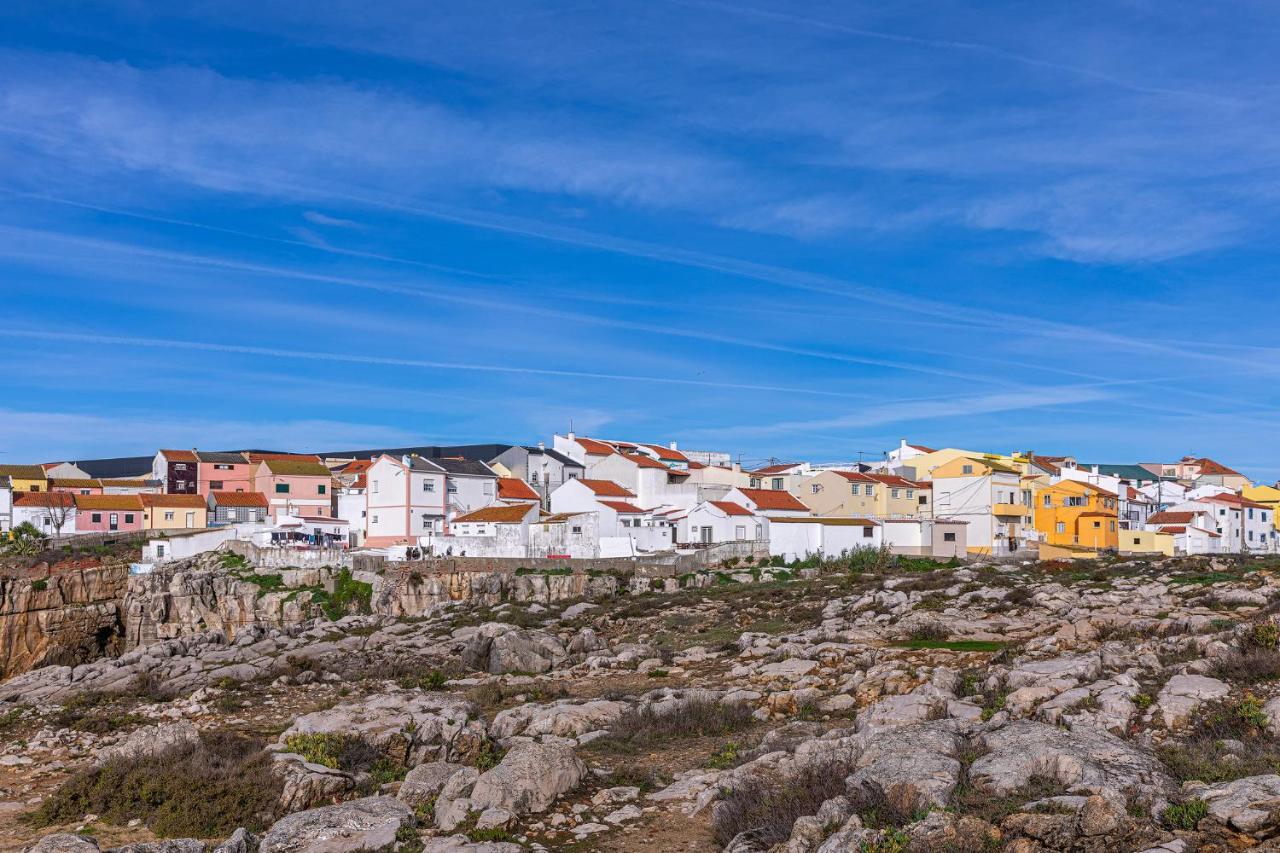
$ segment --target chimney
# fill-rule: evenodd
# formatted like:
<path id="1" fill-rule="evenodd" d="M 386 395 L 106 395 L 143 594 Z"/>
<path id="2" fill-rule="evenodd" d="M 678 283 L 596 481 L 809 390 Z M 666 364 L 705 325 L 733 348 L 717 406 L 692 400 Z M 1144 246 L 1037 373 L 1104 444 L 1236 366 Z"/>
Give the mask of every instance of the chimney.
<path id="1" fill-rule="evenodd" d="M 669 449 L 674 450 L 679 450 L 678 445 L 676 441 L 670 441 L 669 444 Z"/>
<path id="2" fill-rule="evenodd" d="M 742 467 L 740 462 L 732 462 L 732 470 L 736 472 L 741 472 Z"/>
<path id="3" fill-rule="evenodd" d="M 576 440 L 576 435 L 574 431 L 570 430 L 567 434 L 567 439 L 571 441 Z"/>
<path id="4" fill-rule="evenodd" d="M 541 451 L 545 450 L 545 442 L 541 441 L 538 441 L 537 444 L 538 449 Z"/>
<path id="5" fill-rule="evenodd" d="M 1095 477 L 1100 475 L 1100 469 L 1098 465 L 1092 465 L 1092 473 Z"/>

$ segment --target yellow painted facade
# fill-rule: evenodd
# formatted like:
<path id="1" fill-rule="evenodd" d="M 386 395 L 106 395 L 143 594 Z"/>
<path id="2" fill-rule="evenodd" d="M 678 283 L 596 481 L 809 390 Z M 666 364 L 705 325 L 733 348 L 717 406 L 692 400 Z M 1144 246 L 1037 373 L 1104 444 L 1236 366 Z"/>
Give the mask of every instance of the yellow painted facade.
<path id="1" fill-rule="evenodd" d="M 1242 497 L 1267 506 L 1272 509 L 1272 517 L 1274 526 L 1280 530 L 1280 489 L 1273 486 L 1261 485 L 1257 486 L 1249 486 L 1243 489 L 1241 493 Z"/>
<path id="2" fill-rule="evenodd" d="M 1123 555 L 1154 554 L 1161 554 L 1165 556 L 1175 556 L 1175 542 L 1176 538 L 1173 534 L 1150 530 L 1121 530 L 1119 534 L 1118 545 L 1119 553 Z"/>
<path id="3" fill-rule="evenodd" d="M 817 516 L 830 517 L 932 518 L 931 491 L 928 484 L 920 484 L 890 475 L 868 475 L 849 472 L 825 471 L 807 479 L 792 493 Z"/>
<path id="4" fill-rule="evenodd" d="M 38 465 L 0 465 L 0 477 L 9 477 L 13 493 L 46 492 L 49 488 L 49 482 L 42 467 Z"/>
<path id="5" fill-rule="evenodd" d="M 1118 549 L 1118 498 L 1113 494 L 1090 484 L 1072 480 L 1064 480 L 1039 488 L 1033 496 L 1034 524 L 1046 543 L 1053 545 L 1074 545 L 1097 549 Z"/>

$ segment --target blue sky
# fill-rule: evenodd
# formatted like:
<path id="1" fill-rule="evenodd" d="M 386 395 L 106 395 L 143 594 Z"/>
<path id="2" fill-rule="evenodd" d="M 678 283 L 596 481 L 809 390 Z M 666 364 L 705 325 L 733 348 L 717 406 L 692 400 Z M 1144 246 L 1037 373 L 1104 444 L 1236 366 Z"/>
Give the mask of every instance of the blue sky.
<path id="1" fill-rule="evenodd" d="M 533 441 L 564 429 L 727 450 L 743 456 L 837 460 L 913 442 L 991 450 L 1032 449 L 1110 463 L 1207 454 L 1265 480 L 1280 478 L 1277 205 L 1280 189 L 1275 15 L 1267 3 L 865 3 L 692 0 L 573 3 L 42 3 L 0 8 L 0 288 L 4 293 L 6 388 L 0 407 L 0 458 L 7 462 L 152 452 L 156 446 L 265 446 L 315 450 L 379 444 Z"/>

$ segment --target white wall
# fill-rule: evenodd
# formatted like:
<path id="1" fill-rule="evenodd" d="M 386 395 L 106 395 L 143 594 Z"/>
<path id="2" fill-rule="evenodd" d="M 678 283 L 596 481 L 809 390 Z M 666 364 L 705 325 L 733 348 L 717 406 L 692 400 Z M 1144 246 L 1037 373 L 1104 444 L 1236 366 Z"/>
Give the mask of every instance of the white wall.
<path id="1" fill-rule="evenodd" d="M 50 536 L 59 535 L 67 535 L 76 533 L 76 508 L 72 506 L 65 509 L 64 522 L 59 532 L 49 520 L 49 508 L 41 506 L 14 506 L 12 510 L 12 523 L 14 527 L 19 526 L 26 522 L 30 522 L 42 532 Z"/>

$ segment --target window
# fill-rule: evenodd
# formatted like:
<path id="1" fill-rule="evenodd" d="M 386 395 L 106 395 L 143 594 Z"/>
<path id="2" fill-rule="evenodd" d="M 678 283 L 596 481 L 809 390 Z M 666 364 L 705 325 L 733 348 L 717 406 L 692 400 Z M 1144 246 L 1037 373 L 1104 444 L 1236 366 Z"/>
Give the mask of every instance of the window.
<path id="1" fill-rule="evenodd" d="M 102 513 L 91 513 L 91 523 L 101 523 L 102 519 Z"/>
<path id="2" fill-rule="evenodd" d="M 891 490 L 891 497 L 894 499 L 898 499 L 900 496 L 900 489 L 896 488 Z"/>
<path id="3" fill-rule="evenodd" d="M 863 538 L 873 538 L 874 531 L 872 527 L 863 527 Z"/>
<path id="4" fill-rule="evenodd" d="M 1254 512 L 1253 508 L 1249 508 L 1247 511 L 1247 516 L 1251 521 L 1254 517 Z"/>
<path id="5" fill-rule="evenodd" d="M 962 474 L 972 474 L 974 469 L 972 465 L 962 465 Z"/>
<path id="6" fill-rule="evenodd" d="M 371 516 L 371 522 L 376 525 L 379 521 L 379 515 L 375 514 Z"/>
<path id="7" fill-rule="evenodd" d="M 571 533 L 575 535 L 580 535 L 582 532 L 582 527 L 576 525 L 571 527 Z"/>
<path id="8" fill-rule="evenodd" d="M 874 487 L 871 485 L 865 485 L 865 494 L 868 496 L 872 496 L 874 493 Z"/>
<path id="9" fill-rule="evenodd" d="M 228 508 L 226 511 L 226 516 L 229 521 L 235 521 L 237 518 L 237 512 L 236 508 Z"/>
<path id="10" fill-rule="evenodd" d="M 851 492 L 853 495 L 857 495 L 859 491 L 859 488 L 857 484 L 851 484 Z"/>
<path id="11" fill-rule="evenodd" d="M 1135 537 L 1133 540 L 1133 543 L 1135 546 L 1140 545 L 1141 541 L 1139 537 Z"/>
<path id="12" fill-rule="evenodd" d="M 780 477 L 772 479 L 772 486 L 773 490 L 782 490 L 784 487 L 784 479 Z"/>
<path id="13" fill-rule="evenodd" d="M 371 491 L 374 495 L 379 493 L 379 483 L 376 479 L 371 481 Z"/>
<path id="14" fill-rule="evenodd" d="M 215 491 L 219 491 L 223 490 L 224 486 L 224 481 L 210 481 L 210 489 Z"/>
<path id="15" fill-rule="evenodd" d="M 530 481 L 531 485 L 538 485 L 539 481 L 539 475 L 537 471 L 530 472 Z"/>
<path id="16" fill-rule="evenodd" d="M 452 494 L 456 493 L 458 491 L 457 482 L 454 480 L 447 480 L 447 493 Z"/>
<path id="17" fill-rule="evenodd" d="M 489 480 L 485 480 L 483 484 L 483 494 L 487 496 L 492 496 L 493 492 L 493 481 Z"/>
<path id="18" fill-rule="evenodd" d="M 578 473 L 576 472 L 570 472 L 568 475 L 568 479 L 577 479 L 578 477 Z"/>
<path id="19" fill-rule="evenodd" d="M 434 488 L 435 484 L 433 480 L 429 479 L 424 479 L 423 484 L 423 489 L 424 493 L 432 493 L 436 490 Z"/>
<path id="20" fill-rule="evenodd" d="M 319 484 L 317 487 L 317 493 L 321 495 L 325 495 L 328 487 L 324 484 Z"/>
<path id="21" fill-rule="evenodd" d="M 1052 496 L 1046 493 L 1043 497 L 1043 505 L 1046 507 L 1052 507 Z"/>
<path id="22" fill-rule="evenodd" d="M 811 493 L 816 494 L 820 492 L 820 486 L 817 484 L 811 484 Z"/>
<path id="23" fill-rule="evenodd" d="M 186 471 L 187 467 L 185 463 L 175 463 L 174 466 L 175 471 Z"/>
<path id="24" fill-rule="evenodd" d="M 1056 523 L 1056 532 L 1061 534 L 1066 532 L 1066 528 L 1065 522 L 1060 521 Z"/>
<path id="25" fill-rule="evenodd" d="M 276 483 L 274 489 L 275 493 L 280 494 L 288 494 L 290 491 L 290 485 L 286 483 Z"/>
<path id="26" fill-rule="evenodd" d="M 1099 521 L 1094 521 L 1092 526 L 1096 529 L 1100 529 L 1101 527 L 1101 522 Z"/>
<path id="27" fill-rule="evenodd" d="M 1109 521 L 1109 532 L 1116 532 L 1116 521 Z"/>
<path id="28" fill-rule="evenodd" d="M 130 524 L 134 522 L 134 514 L 130 513 L 126 513 L 124 517 L 125 524 Z"/>
<path id="29" fill-rule="evenodd" d="M 175 516 L 174 511 L 164 511 L 164 521 L 173 521 Z"/>
<path id="30" fill-rule="evenodd" d="M 165 551 L 165 547 L 163 543 L 159 543 L 156 547 L 156 551 L 157 557 L 164 557 Z"/>
<path id="31" fill-rule="evenodd" d="M 914 490 L 912 489 L 908 489 L 907 491 L 907 495 L 906 495 L 909 500 L 914 498 Z"/>
<path id="32" fill-rule="evenodd" d="M 214 467 L 215 470 L 232 470 L 232 466 L 229 464 L 215 464 Z"/>
<path id="33" fill-rule="evenodd" d="M 919 505 L 927 505 L 927 495 L 922 493 L 919 497 L 918 502 Z"/>
<path id="34" fill-rule="evenodd" d="M 735 526 L 735 539 L 740 541 L 746 539 L 746 528 L 744 525 Z"/>
<path id="35" fill-rule="evenodd" d="M 953 532 L 944 532 L 943 538 L 945 542 L 956 542 L 956 534 Z"/>

